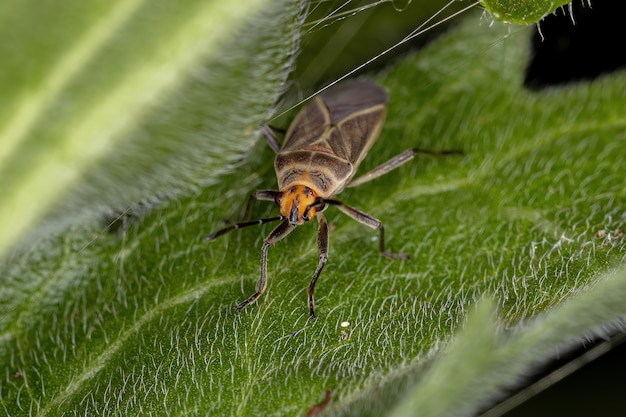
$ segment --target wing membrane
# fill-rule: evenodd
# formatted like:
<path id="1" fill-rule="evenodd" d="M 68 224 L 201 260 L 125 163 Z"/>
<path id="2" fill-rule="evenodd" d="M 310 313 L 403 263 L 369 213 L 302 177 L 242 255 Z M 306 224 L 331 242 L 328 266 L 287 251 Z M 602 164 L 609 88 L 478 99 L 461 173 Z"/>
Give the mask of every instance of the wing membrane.
<path id="1" fill-rule="evenodd" d="M 310 103 L 301 110 L 292 123 L 286 135 L 281 152 L 299 151 L 318 151 L 330 153 L 349 162 L 356 168 L 378 137 L 386 115 L 387 94 L 381 87 L 373 83 L 365 81 L 355 81 L 336 86 L 319 95 Z"/>

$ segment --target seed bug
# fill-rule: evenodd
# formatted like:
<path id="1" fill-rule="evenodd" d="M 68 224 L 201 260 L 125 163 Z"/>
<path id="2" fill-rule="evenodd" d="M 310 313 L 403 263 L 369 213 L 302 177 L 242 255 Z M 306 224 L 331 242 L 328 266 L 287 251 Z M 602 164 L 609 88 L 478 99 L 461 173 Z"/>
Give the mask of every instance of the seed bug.
<path id="1" fill-rule="evenodd" d="M 323 212 L 331 205 L 355 220 L 379 231 L 378 251 L 389 258 L 409 259 L 408 255 L 389 252 L 385 248 L 383 225 L 381 221 L 333 198 L 346 187 L 355 187 L 385 174 L 410 160 L 419 152 L 434 155 L 463 154 L 459 151 L 446 151 L 436 152 L 420 149 L 409 149 L 356 179 L 352 179 L 359 165 L 380 134 L 387 112 L 387 94 L 383 88 L 369 81 L 353 81 L 333 87 L 316 96 L 296 116 L 286 133 L 282 147 L 270 126 L 263 126 L 261 130 L 271 148 L 276 152 L 275 167 L 279 190 L 262 190 L 254 192 L 249 198 L 244 218 L 247 217 L 254 200 L 274 201 L 280 208 L 280 216 L 239 223 L 213 233 L 204 240 L 212 240 L 230 231 L 244 227 L 276 221 L 281 222 L 266 238 L 262 246 L 261 273 L 256 292 L 236 307 L 239 311 L 259 298 L 267 288 L 267 265 L 268 249 L 293 231 L 295 227 L 316 218 L 318 222 L 317 240 L 319 261 L 307 289 L 310 318 L 315 318 L 314 305 L 314 287 L 328 259 L 329 235 L 328 224 Z"/>

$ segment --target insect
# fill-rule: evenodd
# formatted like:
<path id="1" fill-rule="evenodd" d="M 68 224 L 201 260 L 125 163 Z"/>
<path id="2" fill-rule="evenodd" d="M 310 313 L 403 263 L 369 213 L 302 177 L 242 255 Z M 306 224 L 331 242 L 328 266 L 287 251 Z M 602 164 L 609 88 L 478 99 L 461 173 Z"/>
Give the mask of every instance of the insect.
<path id="1" fill-rule="evenodd" d="M 269 126 L 262 126 L 262 132 L 271 148 L 276 152 L 275 167 L 279 190 L 262 190 L 254 192 L 249 198 L 244 217 L 246 219 L 254 200 L 274 201 L 280 207 L 280 216 L 239 223 L 213 233 L 204 240 L 212 240 L 230 231 L 244 227 L 276 221 L 281 222 L 264 240 L 261 251 L 261 272 L 256 293 L 236 306 L 239 311 L 258 300 L 267 288 L 267 267 L 268 249 L 293 231 L 295 227 L 316 218 L 318 222 L 317 244 L 319 260 L 307 290 L 310 319 L 315 318 L 314 287 L 328 259 L 329 237 L 328 223 L 323 213 L 329 206 L 335 206 L 342 212 L 357 221 L 379 231 L 378 252 L 389 258 L 409 259 L 408 255 L 386 251 L 383 225 L 381 221 L 334 198 L 346 187 L 355 187 L 379 177 L 410 160 L 419 152 L 433 155 L 452 154 L 463 154 L 459 151 L 446 151 L 436 152 L 420 149 L 409 149 L 363 175 L 353 180 L 357 168 L 379 136 L 386 116 L 388 98 L 384 89 L 373 82 L 360 80 L 337 85 L 318 95 L 297 114 L 286 133 L 282 146 Z"/>

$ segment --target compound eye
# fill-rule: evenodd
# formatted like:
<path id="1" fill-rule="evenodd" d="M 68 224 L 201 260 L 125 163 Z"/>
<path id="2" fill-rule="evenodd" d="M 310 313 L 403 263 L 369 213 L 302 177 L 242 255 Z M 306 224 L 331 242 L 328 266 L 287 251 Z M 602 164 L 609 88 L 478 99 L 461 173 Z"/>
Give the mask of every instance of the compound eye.
<path id="1" fill-rule="evenodd" d="M 323 199 L 319 198 L 317 199 L 316 199 L 314 203 L 307 206 L 304 213 L 303 214 L 302 218 L 304 221 L 308 221 L 319 212 L 323 211 L 326 206 L 326 204 Z"/>

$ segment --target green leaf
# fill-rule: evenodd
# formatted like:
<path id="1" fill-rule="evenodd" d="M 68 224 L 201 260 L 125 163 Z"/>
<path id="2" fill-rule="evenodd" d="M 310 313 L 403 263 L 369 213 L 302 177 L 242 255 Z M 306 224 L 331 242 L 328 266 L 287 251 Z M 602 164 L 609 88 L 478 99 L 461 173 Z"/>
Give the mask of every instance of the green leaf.
<path id="1" fill-rule="evenodd" d="M 66 234 L 41 240 L 36 247 L 16 253 L 2 264 L 0 275 L 0 357 L 6 373 L 0 381 L 0 404 L 8 415 L 227 415 L 302 416 L 331 389 L 333 397 L 324 412 L 333 415 L 468 415 L 537 363 L 601 325 L 623 317 L 626 292 L 622 230 L 626 217 L 622 170 L 626 128 L 626 76 L 620 72 L 592 82 L 541 92 L 528 92 L 522 86 L 529 31 L 495 24 L 487 27 L 474 15 L 461 27 L 414 56 L 407 56 L 377 80 L 389 90 L 390 102 L 386 127 L 359 172 L 365 172 L 407 148 L 464 149 L 465 157 L 421 158 L 379 179 L 342 193 L 340 199 L 383 220 L 390 250 L 410 253 L 412 262 L 391 261 L 376 254 L 376 233 L 331 209 L 326 212 L 332 226 L 330 258 L 316 288 L 318 320 L 309 322 L 305 289 L 316 264 L 315 224 L 303 226 L 269 250 L 269 288 L 258 303 L 237 314 L 233 306 L 255 291 L 260 265 L 260 246 L 271 227 L 241 230 L 206 243 L 204 237 L 227 221 L 238 219 L 251 190 L 275 187 L 271 149 L 258 142 L 240 165 L 197 191 L 163 203 L 121 235 L 101 233 L 97 222 L 76 222 Z M 275 206 L 257 203 L 251 216 L 273 216 Z"/>
<path id="2" fill-rule="evenodd" d="M 493 18 L 502 21 L 520 24 L 526 24 L 535 23 L 539 21 L 549 14 L 554 12 L 559 8 L 572 2 L 568 0 L 551 1 L 553 0 L 480 0 L 480 4 L 490 13 Z"/>
<path id="3" fill-rule="evenodd" d="M 493 305 L 487 301 L 479 303 L 476 311 L 472 313 L 465 327 L 455 339 L 446 355 L 441 357 L 426 373 L 391 415 L 395 417 L 413 416 L 417 410 L 420 416 L 446 416 L 459 414 L 459 410 L 477 408 L 501 386 L 511 386 L 524 371 L 537 365 L 541 358 L 552 355 L 555 347 L 567 340 L 576 341 L 582 334 L 591 335 L 607 324 L 615 320 L 616 312 L 624 311 L 623 296 L 626 292 L 626 270 L 622 269 L 617 272 L 611 272 L 600 277 L 598 285 L 550 312 L 516 326 L 503 338 L 496 326 Z"/>
<path id="4" fill-rule="evenodd" d="M 2 42 L 3 71 L 0 77 L 0 89 L 4 106 L 0 110 L 0 192 L 3 202 L 0 208 L 0 256 L 20 242 L 61 230 L 79 217 L 89 218 L 157 196 L 170 196 L 214 182 L 227 163 L 235 163 L 253 141 L 249 131 L 261 122 L 279 95 L 290 67 L 301 18 L 298 2 L 258 0 L 229 1 L 223 0 L 178 2 L 132 0 L 49 3 L 9 0 L 0 9 L 0 36 L 20 42 Z"/>

